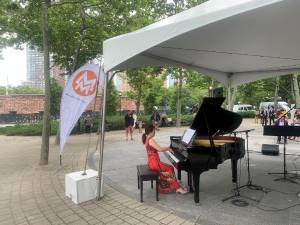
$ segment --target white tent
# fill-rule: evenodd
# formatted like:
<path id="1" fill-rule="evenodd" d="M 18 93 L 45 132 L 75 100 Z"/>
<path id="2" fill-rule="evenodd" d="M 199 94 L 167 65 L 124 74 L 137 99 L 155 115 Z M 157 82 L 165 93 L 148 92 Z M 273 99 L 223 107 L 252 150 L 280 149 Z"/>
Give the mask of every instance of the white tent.
<path id="1" fill-rule="evenodd" d="M 274 76 L 294 73 L 300 71 L 300 0 L 211 0 L 205 3 L 131 33 L 122 35 L 106 40 L 103 45 L 104 53 L 104 70 L 108 71 L 149 66 L 176 66 L 194 69 L 219 81 L 231 87 L 244 83 Z"/>
<path id="2" fill-rule="evenodd" d="M 131 33 L 126 34 L 106 40 L 103 44 L 104 68 L 105 72 L 148 66 L 176 66 L 194 69 L 219 81 L 230 87 L 244 83 L 274 76 L 294 73 L 300 71 L 300 0 L 211 0 L 205 3 Z M 99 175 L 101 178 L 103 156 L 106 92 L 106 81 L 104 91 L 102 125 L 99 168 Z M 100 189 L 101 185 L 99 183 L 98 194 Z"/>

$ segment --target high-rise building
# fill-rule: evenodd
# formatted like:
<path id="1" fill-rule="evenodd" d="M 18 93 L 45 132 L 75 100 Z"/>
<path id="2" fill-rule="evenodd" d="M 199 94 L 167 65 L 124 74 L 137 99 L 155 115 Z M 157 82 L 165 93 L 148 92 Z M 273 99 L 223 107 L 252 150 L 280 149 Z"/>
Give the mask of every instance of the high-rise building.
<path id="1" fill-rule="evenodd" d="M 25 82 L 24 80 L 21 84 L 40 88 L 44 88 L 44 58 L 43 53 L 38 51 L 39 50 L 28 48 L 30 47 L 26 47 L 27 68 L 27 78 Z M 50 72 L 50 76 L 54 78 L 61 86 L 64 86 L 65 81 L 63 75 L 64 75 L 64 71 L 59 67 L 55 66 L 54 67 L 50 61 L 50 65 L 51 69 Z"/>
<path id="2" fill-rule="evenodd" d="M 44 74 L 43 67 L 44 63 L 43 54 L 37 50 L 36 49 L 32 49 L 28 47 L 26 47 L 27 73 L 27 79 L 23 84 L 42 88 L 43 86 L 44 88 Z"/>

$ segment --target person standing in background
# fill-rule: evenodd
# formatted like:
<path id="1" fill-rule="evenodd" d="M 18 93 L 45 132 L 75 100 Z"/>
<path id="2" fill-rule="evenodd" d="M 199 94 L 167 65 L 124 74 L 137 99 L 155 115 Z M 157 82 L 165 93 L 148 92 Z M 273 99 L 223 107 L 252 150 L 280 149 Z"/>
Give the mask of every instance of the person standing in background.
<path id="1" fill-rule="evenodd" d="M 275 111 L 273 106 L 268 106 L 268 113 L 269 121 L 269 125 L 275 124 Z"/>
<path id="2" fill-rule="evenodd" d="M 154 129 L 159 130 L 159 128 L 160 118 L 161 120 L 160 115 L 157 110 L 156 108 L 151 117 L 152 125 L 156 128 Z"/>
<path id="3" fill-rule="evenodd" d="M 284 113 L 283 116 L 282 114 L 276 122 L 275 125 L 278 126 L 288 126 L 288 122 L 286 118 L 286 116 Z M 281 144 L 281 136 L 278 136 L 277 139 L 277 144 Z M 287 143 L 287 138 L 285 135 L 284 139 L 284 143 Z"/>
<path id="4" fill-rule="evenodd" d="M 130 137 L 132 141 L 133 139 L 133 127 L 134 125 L 133 112 L 128 110 L 127 115 L 126 113 L 124 120 L 125 118 L 125 123 L 126 137 L 126 141 L 128 141 L 128 134 L 130 134 Z"/>

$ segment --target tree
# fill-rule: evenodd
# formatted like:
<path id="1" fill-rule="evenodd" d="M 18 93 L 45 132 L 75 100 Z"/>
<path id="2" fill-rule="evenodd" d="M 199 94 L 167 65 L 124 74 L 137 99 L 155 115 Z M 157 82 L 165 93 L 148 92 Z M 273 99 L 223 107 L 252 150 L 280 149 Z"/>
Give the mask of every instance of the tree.
<path id="1" fill-rule="evenodd" d="M 13 87 L 9 86 L 8 89 L 8 94 L 42 94 L 44 93 L 43 89 L 29 86 L 21 86 Z M 0 95 L 5 95 L 6 93 L 6 87 L 2 86 L 0 86 Z"/>
<path id="2" fill-rule="evenodd" d="M 80 66 L 88 61 L 93 59 L 102 54 L 102 41 L 110 37 L 140 28 L 154 21 L 164 15 L 166 3 L 166 0 L 159 0 L 154 2 L 149 0 L 137 1 L 109 1 L 95 0 L 73 1 L 56 1 L 46 0 L 42 1 L 30 0 L 20 0 L 10 1 L 4 0 L 1 5 L 1 34 L 5 33 L 10 44 L 17 46 L 23 43 L 27 43 L 28 45 L 44 52 L 45 101 L 44 120 L 42 143 L 41 164 L 46 164 L 48 159 L 49 139 L 48 135 L 49 131 L 50 97 L 49 56 L 49 52 L 51 52 L 55 65 L 59 65 L 66 70 L 70 74 Z M 3 43 L 2 38 L 0 42 Z"/>
<path id="3" fill-rule="evenodd" d="M 44 66 L 44 70 L 45 92 L 45 98 L 43 118 L 42 142 L 41 147 L 40 161 L 40 165 L 46 165 L 48 164 L 49 152 L 49 148 L 50 126 L 50 114 L 51 101 L 50 78 L 50 57 L 49 53 L 48 26 L 48 8 L 51 2 L 50 0 L 41 0 L 42 7 L 41 14 L 41 28 L 43 36 L 43 44 Z"/>
<path id="4" fill-rule="evenodd" d="M 147 114 L 151 114 L 153 112 L 154 106 L 163 106 L 165 105 L 164 98 L 165 89 L 163 86 L 163 80 L 159 77 L 154 77 L 149 80 L 149 84 L 147 87 L 147 89 L 143 89 L 143 96 L 142 100 L 144 105 L 144 109 Z"/>
<path id="5" fill-rule="evenodd" d="M 108 90 L 107 97 L 107 103 L 106 107 L 107 109 L 107 114 L 110 115 L 115 115 L 117 113 L 118 103 L 119 98 L 118 93 L 113 83 L 109 81 L 107 89 Z"/>
<path id="6" fill-rule="evenodd" d="M 60 106 L 61 98 L 63 91 L 63 89 L 57 82 L 54 78 L 51 78 L 50 83 L 51 101 L 51 108 L 50 106 L 51 116 L 55 117 L 59 115 L 60 110 Z"/>
<path id="7" fill-rule="evenodd" d="M 296 107 L 300 107 L 300 96 L 299 89 L 298 78 L 298 74 L 293 74 L 293 78 L 292 76 L 293 82 L 293 87 L 295 99 Z"/>
<path id="8" fill-rule="evenodd" d="M 140 113 L 140 107 L 142 98 L 145 98 L 145 93 L 146 95 L 145 89 L 149 88 L 151 84 L 151 80 L 161 72 L 161 68 L 145 68 L 141 69 L 131 69 L 127 70 L 126 74 L 124 77 L 127 81 L 129 85 L 132 89 L 127 93 L 130 98 L 135 100 L 136 102 L 136 109 L 138 116 Z"/>

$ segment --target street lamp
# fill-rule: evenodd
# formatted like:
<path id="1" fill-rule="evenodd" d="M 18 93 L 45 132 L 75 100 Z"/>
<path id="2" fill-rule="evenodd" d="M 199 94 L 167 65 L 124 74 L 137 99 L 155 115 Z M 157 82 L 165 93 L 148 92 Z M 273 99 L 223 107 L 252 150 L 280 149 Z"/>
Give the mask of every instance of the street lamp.
<path id="1" fill-rule="evenodd" d="M 120 91 L 119 95 L 120 107 L 120 117 L 122 114 L 122 102 L 121 101 L 122 93 Z"/>
<path id="2" fill-rule="evenodd" d="M 214 97 L 213 94 L 213 87 L 211 86 L 209 86 L 209 97 Z"/>

